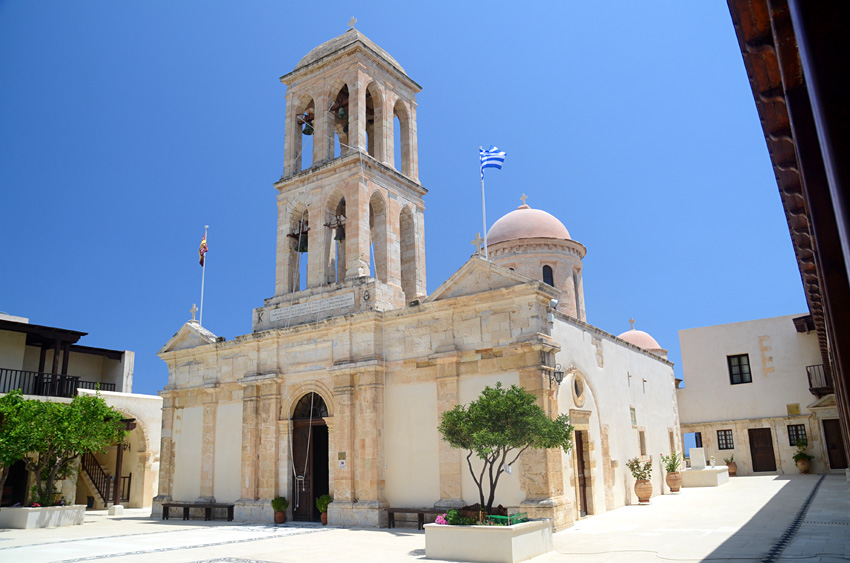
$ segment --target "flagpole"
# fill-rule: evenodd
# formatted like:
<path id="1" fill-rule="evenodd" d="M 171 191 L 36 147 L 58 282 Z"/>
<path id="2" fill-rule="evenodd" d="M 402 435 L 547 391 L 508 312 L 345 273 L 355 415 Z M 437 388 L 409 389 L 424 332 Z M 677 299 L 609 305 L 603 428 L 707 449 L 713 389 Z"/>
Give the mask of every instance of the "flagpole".
<path id="1" fill-rule="evenodd" d="M 202 268 L 202 278 L 201 291 L 200 308 L 199 325 L 203 326 L 202 325 L 203 312 L 204 290 L 205 272 L 206 258 L 204 255 L 204 262 Z M 209 226 L 205 224 L 205 230 L 204 241 L 206 242 L 207 237 L 207 233 Z"/>
<path id="2" fill-rule="evenodd" d="M 489 260 L 488 252 L 487 233 L 486 211 L 485 202 L 485 191 L 484 186 L 483 167 L 481 170 L 481 185 L 482 207 L 482 216 L 483 224 L 484 240 L 485 260 Z M 483 150 L 483 147 L 479 147 L 479 151 Z"/>

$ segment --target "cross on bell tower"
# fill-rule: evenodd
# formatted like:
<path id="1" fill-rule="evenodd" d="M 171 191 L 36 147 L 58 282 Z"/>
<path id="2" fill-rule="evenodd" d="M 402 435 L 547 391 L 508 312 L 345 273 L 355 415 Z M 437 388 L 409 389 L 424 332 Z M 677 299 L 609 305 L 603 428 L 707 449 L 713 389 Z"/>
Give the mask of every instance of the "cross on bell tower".
<path id="1" fill-rule="evenodd" d="M 369 309 L 391 309 L 425 296 L 424 196 L 428 191 L 419 183 L 415 95 L 422 89 L 394 58 L 355 28 L 353 17 L 345 33 L 311 50 L 281 82 L 287 86 L 284 173 L 275 186 L 278 192 L 278 239 L 275 296 L 266 302 L 281 303 L 296 292 L 306 296 L 361 285 L 365 277 L 377 284 L 371 295 L 381 295 L 383 301 L 371 300 Z M 400 124 L 399 139 L 394 134 L 394 120 Z M 402 157 L 395 161 L 397 146 Z"/>

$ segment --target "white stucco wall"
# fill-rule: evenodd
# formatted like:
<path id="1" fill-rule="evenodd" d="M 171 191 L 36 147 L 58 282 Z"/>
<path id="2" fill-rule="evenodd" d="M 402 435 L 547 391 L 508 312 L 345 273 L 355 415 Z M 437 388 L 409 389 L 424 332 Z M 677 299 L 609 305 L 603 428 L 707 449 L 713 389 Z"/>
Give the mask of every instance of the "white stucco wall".
<path id="1" fill-rule="evenodd" d="M 172 496 L 174 500 L 187 501 L 193 501 L 200 496 L 200 485 L 203 415 L 203 407 L 189 407 L 175 410 L 173 429 L 174 456 L 174 476 Z"/>
<path id="2" fill-rule="evenodd" d="M 217 502 L 233 502 L 240 498 L 241 486 L 242 402 L 221 403 L 217 406 L 216 417 L 215 444 L 216 442 L 214 465 L 214 496 Z"/>
<path id="3" fill-rule="evenodd" d="M 436 388 L 433 383 L 387 385 L 385 392 L 385 414 L 384 418 L 386 499 L 391 506 L 425 506 L 433 504 L 434 500 L 439 498 L 439 454 L 438 450 L 440 437 L 437 428 L 438 422 L 433 414 L 437 412 Z"/>
<path id="4" fill-rule="evenodd" d="M 806 366 L 822 363 L 815 333 L 797 333 L 792 320 L 802 315 L 788 315 L 780 317 L 683 330 L 679 331 L 683 366 L 684 387 L 678 391 L 681 420 L 683 424 L 690 423 L 781 416 L 788 415 L 786 404 L 800 404 L 800 414 L 807 414 L 806 405 L 815 401 L 808 389 Z M 752 373 L 752 383 L 730 384 L 727 355 L 748 354 Z"/>
<path id="5" fill-rule="evenodd" d="M 669 431 L 674 430 L 674 447 L 679 445 L 678 419 L 673 368 L 671 364 L 620 340 L 614 336 L 559 316 L 553 324 L 553 337 L 561 344 L 561 351 L 556 354 L 556 360 L 567 373 L 575 369 L 582 375 L 587 388 L 583 407 L 575 404 L 571 387 L 572 378 L 565 379 L 558 391 L 560 412 L 569 414 L 570 408 L 591 411 L 589 437 L 592 444 L 590 473 L 594 478 L 591 503 L 595 513 L 605 512 L 606 506 L 603 466 L 602 427 L 607 425 L 612 484 L 612 508 L 636 502 L 633 490 L 634 480 L 625 464 L 627 460 L 640 455 L 639 430 L 645 431 L 646 453 L 653 461 L 653 495 L 667 491 L 659 456 L 671 453 Z M 565 462 L 565 489 L 576 504 L 575 489 L 569 482 L 576 463 L 574 449 Z M 638 424 L 633 428 L 630 411 L 634 407 Z"/>
<path id="6" fill-rule="evenodd" d="M 15 369 L 23 369 L 26 338 L 26 334 L 16 332 L 0 330 L 0 368 Z"/>

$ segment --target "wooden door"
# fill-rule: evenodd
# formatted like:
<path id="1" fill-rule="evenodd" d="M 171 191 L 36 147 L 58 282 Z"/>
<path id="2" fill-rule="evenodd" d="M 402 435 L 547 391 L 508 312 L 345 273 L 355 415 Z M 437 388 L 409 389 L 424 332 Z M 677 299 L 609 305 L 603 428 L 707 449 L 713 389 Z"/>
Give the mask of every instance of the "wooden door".
<path id="1" fill-rule="evenodd" d="M 309 423 L 303 424 L 293 420 L 292 454 L 295 472 L 292 495 L 293 520 L 300 521 L 312 521 L 315 517 L 315 510 L 313 490 L 312 452 L 313 448 L 311 427 Z"/>
<path id="2" fill-rule="evenodd" d="M 585 453 L 584 438 L 585 433 L 578 430 L 575 434 L 575 448 L 577 463 L 578 480 L 577 487 L 577 495 L 579 502 L 580 516 L 587 516 L 587 511 L 586 476 L 585 474 L 586 466 L 584 457 Z"/>
<path id="3" fill-rule="evenodd" d="M 772 441 L 772 434 L 770 428 L 760 428 L 758 429 L 748 429 L 752 462 L 754 472 L 772 471 L 776 471 L 776 467 L 774 451 Z"/>
<path id="4" fill-rule="evenodd" d="M 822 421 L 823 423 L 824 436 L 828 457 L 830 469 L 846 469 L 848 466 L 846 454 L 844 447 L 839 421 L 838 419 L 827 419 Z"/>

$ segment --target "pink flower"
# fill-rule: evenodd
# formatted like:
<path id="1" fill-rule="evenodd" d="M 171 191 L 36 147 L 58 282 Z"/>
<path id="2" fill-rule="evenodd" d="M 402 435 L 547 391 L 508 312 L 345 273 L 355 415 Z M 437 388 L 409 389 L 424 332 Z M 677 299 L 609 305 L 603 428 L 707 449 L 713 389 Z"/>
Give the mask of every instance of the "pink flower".
<path id="1" fill-rule="evenodd" d="M 446 514 L 445 512 L 444 514 L 438 515 L 435 521 L 436 524 L 441 525 L 447 525 Z"/>

